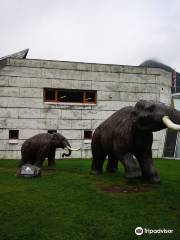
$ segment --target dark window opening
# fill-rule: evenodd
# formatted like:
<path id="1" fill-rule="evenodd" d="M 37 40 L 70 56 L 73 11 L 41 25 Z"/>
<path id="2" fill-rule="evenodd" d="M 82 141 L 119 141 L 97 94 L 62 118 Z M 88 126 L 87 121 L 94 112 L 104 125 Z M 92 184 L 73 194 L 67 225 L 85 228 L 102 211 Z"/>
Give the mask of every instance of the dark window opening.
<path id="1" fill-rule="evenodd" d="M 92 131 L 90 130 L 85 130 L 84 133 L 84 139 L 92 139 Z"/>
<path id="2" fill-rule="evenodd" d="M 57 133 L 57 130 L 53 129 L 49 130 L 48 129 L 48 133 L 53 134 L 53 133 Z"/>
<path id="3" fill-rule="evenodd" d="M 44 92 L 44 100 L 47 101 L 55 101 L 56 99 L 56 93 L 54 89 L 46 89 Z"/>
<path id="4" fill-rule="evenodd" d="M 58 101 L 61 102 L 68 102 L 77 103 L 75 102 L 79 103 L 83 102 L 83 91 L 71 91 L 59 90 L 58 93 Z"/>
<path id="5" fill-rule="evenodd" d="M 9 130 L 9 139 L 19 139 L 19 130 Z"/>
<path id="6" fill-rule="evenodd" d="M 82 103 L 86 104 L 90 103 L 92 104 L 96 104 L 96 99 L 97 91 L 93 90 L 79 90 L 61 89 L 44 89 L 44 101 L 64 103 Z"/>

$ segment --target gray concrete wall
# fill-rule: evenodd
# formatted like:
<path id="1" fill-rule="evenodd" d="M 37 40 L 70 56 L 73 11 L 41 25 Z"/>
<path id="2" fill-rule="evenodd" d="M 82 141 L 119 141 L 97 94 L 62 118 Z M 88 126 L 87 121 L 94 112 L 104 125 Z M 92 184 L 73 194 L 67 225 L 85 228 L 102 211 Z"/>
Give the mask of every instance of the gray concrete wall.
<path id="1" fill-rule="evenodd" d="M 171 85 L 171 74 L 163 70 L 143 67 L 82 63 L 68 62 L 22 59 L 9 59 L 1 61 L 0 66 L 0 158 L 20 158 L 20 149 L 24 140 L 38 133 L 47 132 L 48 129 L 56 129 L 66 137 L 68 138 L 73 147 L 82 147 L 83 151 L 73 152 L 72 157 L 91 157 L 90 143 L 86 143 L 83 138 L 84 130 L 94 130 L 100 123 L 114 112 L 125 106 L 134 105 L 139 99 L 156 100 L 170 104 L 171 98 L 170 83 Z M 90 90 L 97 90 L 97 105 L 70 104 L 54 103 L 48 104 L 43 102 L 43 88 L 53 88 L 81 89 Z M 154 157 L 161 157 L 165 138 L 165 130 L 154 134 L 153 153 Z M 19 140 L 17 144 L 10 144 L 8 138 L 9 129 L 19 129 Z M 61 156 L 62 151 L 57 151 L 57 159 Z"/>

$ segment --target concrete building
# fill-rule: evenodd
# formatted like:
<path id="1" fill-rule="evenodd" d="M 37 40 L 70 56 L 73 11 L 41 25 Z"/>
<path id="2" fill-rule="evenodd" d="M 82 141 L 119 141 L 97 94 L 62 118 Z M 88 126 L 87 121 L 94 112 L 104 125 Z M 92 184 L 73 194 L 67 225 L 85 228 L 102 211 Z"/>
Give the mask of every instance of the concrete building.
<path id="1" fill-rule="evenodd" d="M 24 140 L 38 133 L 58 131 L 63 134 L 70 142 L 73 147 L 80 147 L 83 149 L 77 152 L 73 152 L 71 157 L 80 157 L 85 158 L 91 156 L 90 144 L 92 132 L 100 123 L 114 112 L 125 106 L 134 105 L 139 99 L 154 100 L 161 101 L 167 104 L 171 103 L 171 74 L 163 69 L 138 66 L 128 66 L 103 64 L 55 61 L 31 59 L 25 59 L 27 52 L 5 57 L 0 60 L 0 159 L 19 159 L 21 146 Z M 154 134 L 153 153 L 154 157 L 162 157 L 166 129 Z M 56 158 L 61 157 L 62 150 L 58 150 Z"/>

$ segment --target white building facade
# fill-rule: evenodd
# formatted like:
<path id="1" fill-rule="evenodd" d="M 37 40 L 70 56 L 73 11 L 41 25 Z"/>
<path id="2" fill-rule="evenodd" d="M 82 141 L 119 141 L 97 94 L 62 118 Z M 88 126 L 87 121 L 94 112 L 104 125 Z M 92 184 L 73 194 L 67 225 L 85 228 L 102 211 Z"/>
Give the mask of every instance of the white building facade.
<path id="1" fill-rule="evenodd" d="M 140 67 L 116 65 L 83 63 L 27 59 L 23 59 L 8 57 L 0 60 L 0 159 L 21 159 L 20 151 L 22 143 L 27 139 L 35 134 L 56 131 L 63 134 L 69 141 L 72 147 L 81 147 L 81 150 L 72 153 L 71 157 L 76 158 L 87 158 L 91 157 L 91 150 L 90 145 L 92 133 L 97 126 L 114 112 L 125 106 L 133 105 L 140 99 L 160 101 L 170 105 L 171 101 L 171 74 L 161 69 L 155 68 Z M 162 157 L 166 130 L 154 134 L 153 153 L 153 157 Z M 63 150 L 57 149 L 56 158 L 60 158 Z"/>

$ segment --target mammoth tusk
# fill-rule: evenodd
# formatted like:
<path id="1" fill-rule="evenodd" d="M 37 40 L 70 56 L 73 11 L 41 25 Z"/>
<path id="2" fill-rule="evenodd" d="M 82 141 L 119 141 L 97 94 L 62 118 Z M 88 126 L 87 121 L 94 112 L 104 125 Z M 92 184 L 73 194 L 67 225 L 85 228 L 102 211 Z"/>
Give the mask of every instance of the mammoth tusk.
<path id="1" fill-rule="evenodd" d="M 76 151 L 80 150 L 80 148 L 75 149 L 77 148 L 72 148 L 68 146 L 67 147 L 63 149 L 67 150 Z"/>
<path id="2" fill-rule="evenodd" d="M 180 131 L 180 125 L 173 123 L 168 116 L 164 116 L 162 119 L 162 120 L 166 127 L 167 127 L 173 130 Z"/>

